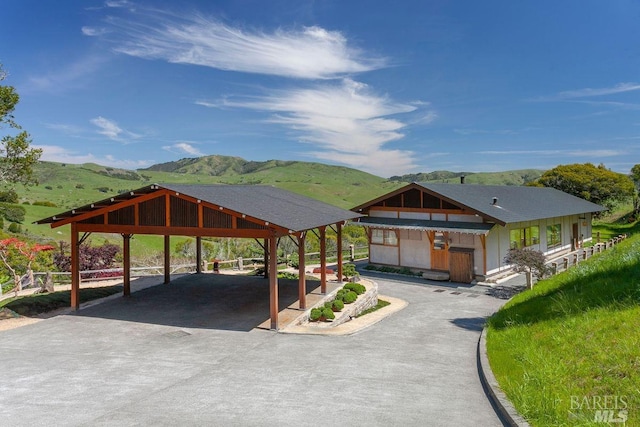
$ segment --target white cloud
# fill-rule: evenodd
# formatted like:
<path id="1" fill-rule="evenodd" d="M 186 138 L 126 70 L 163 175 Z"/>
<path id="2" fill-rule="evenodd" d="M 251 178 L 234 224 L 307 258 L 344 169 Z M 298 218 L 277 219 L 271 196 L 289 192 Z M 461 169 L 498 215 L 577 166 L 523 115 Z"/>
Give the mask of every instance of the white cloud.
<path id="1" fill-rule="evenodd" d="M 93 163 L 105 166 L 109 166 L 127 169 L 135 169 L 148 167 L 155 163 L 153 160 L 134 160 L 118 158 L 112 155 L 107 155 L 103 157 L 97 156 L 90 153 L 84 153 L 80 154 L 59 146 L 51 145 L 34 145 L 34 148 L 39 148 L 43 150 L 41 160 L 54 162 L 74 164 Z"/>
<path id="2" fill-rule="evenodd" d="M 344 35 L 338 31 L 332 31 L 316 26 L 297 29 L 278 29 L 271 32 L 230 26 L 217 20 L 195 13 L 181 17 L 165 12 L 146 10 L 132 19 L 125 20 L 113 17 L 108 19 L 116 45 L 115 50 L 128 55 L 149 59 L 161 59 L 174 63 L 181 63 L 205 66 L 218 69 L 308 79 L 329 79 L 380 68 L 388 65 L 386 59 L 368 55 L 359 49 L 350 45 Z"/>
<path id="3" fill-rule="evenodd" d="M 81 29 L 82 33 L 87 36 L 92 37 L 100 36 L 106 34 L 108 31 L 104 28 L 97 28 L 93 27 L 83 26 Z"/>
<path id="4" fill-rule="evenodd" d="M 98 117 L 90 120 L 91 123 L 99 128 L 98 133 L 107 137 L 112 140 L 124 142 L 125 139 L 136 139 L 142 136 L 123 129 L 118 126 L 116 122 L 105 118 L 101 116 Z"/>
<path id="5" fill-rule="evenodd" d="M 620 83 L 612 87 L 604 88 L 586 88 L 559 92 L 558 94 L 550 96 L 545 96 L 534 99 L 536 101 L 558 101 L 569 100 L 577 98 L 594 97 L 621 93 L 640 90 L 640 84 L 636 83 Z"/>
<path id="6" fill-rule="evenodd" d="M 184 142 L 180 142 L 175 144 L 167 146 L 163 146 L 162 148 L 167 151 L 178 153 L 183 153 L 188 154 L 194 156 L 203 156 L 204 154 L 190 143 Z"/>
<path id="7" fill-rule="evenodd" d="M 272 94 L 260 97 L 234 99 L 227 98 L 214 103 L 200 101 L 199 105 L 244 108 L 273 113 L 268 122 L 284 125 L 292 130 L 299 141 L 313 145 L 320 150 L 313 150 L 310 154 L 319 159 L 330 160 L 385 176 L 407 172 L 415 167 L 413 160 L 414 153 L 410 151 L 384 149 L 385 144 L 399 140 L 404 137 L 402 130 L 407 124 L 391 116 L 415 111 L 417 106 L 399 103 L 372 93 L 366 85 L 346 78 L 339 84 L 324 84 L 311 88 L 274 91 Z"/>

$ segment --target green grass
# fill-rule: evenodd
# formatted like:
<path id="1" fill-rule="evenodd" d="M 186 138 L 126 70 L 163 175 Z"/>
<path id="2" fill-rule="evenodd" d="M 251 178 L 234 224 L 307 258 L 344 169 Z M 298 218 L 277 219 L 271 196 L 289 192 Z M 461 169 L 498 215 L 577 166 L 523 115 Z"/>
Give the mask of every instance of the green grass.
<path id="1" fill-rule="evenodd" d="M 378 301 L 377 305 L 369 308 L 363 311 L 355 317 L 360 317 L 369 314 L 389 305 L 390 305 L 390 302 L 384 300 L 378 299 Z"/>
<path id="2" fill-rule="evenodd" d="M 591 399 L 606 396 L 624 397 L 628 405 L 628 425 L 640 425 L 640 353 L 638 347 L 640 333 L 640 235 L 629 239 L 612 249 L 552 278 L 539 282 L 535 288 L 516 296 L 488 321 L 487 346 L 491 367 L 501 387 L 521 414 L 534 426 L 579 425 L 590 425 L 595 415 L 595 410 L 574 410 L 578 418 L 570 418 L 572 396 Z"/>
<path id="3" fill-rule="evenodd" d="M 0 307 L 5 307 L 23 316 L 34 316 L 61 308 L 70 307 L 70 291 L 57 291 L 57 292 L 38 294 L 4 300 L 0 302 Z M 119 285 L 105 287 L 89 288 L 80 289 L 80 303 L 102 298 L 110 295 L 123 292 L 123 287 Z"/>

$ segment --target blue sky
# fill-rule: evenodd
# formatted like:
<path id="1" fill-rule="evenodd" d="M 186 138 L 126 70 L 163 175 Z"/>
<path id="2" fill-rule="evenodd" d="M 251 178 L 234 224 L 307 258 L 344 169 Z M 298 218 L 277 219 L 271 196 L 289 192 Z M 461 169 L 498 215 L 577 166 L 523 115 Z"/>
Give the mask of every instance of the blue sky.
<path id="1" fill-rule="evenodd" d="M 469 171 L 496 171 L 526 168 L 551 168 L 559 164 L 593 162 L 626 174 L 640 159 L 640 1 L 395 1 L 262 1 L 50 1 L 4 0 L 0 15 L 0 59 L 9 75 L 4 83 L 14 85 L 22 96 L 15 118 L 32 136 L 34 145 L 44 149 L 43 160 L 71 163 L 95 162 L 104 165 L 135 169 L 182 158 L 216 154 L 242 157 L 248 160 L 304 160 L 349 166 L 382 176 L 438 170 Z"/>

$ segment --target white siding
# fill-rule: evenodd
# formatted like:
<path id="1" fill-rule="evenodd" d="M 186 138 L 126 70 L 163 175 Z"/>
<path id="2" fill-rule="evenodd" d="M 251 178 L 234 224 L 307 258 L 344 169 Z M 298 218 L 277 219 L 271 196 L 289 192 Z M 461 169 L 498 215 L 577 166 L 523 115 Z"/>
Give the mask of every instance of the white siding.
<path id="1" fill-rule="evenodd" d="M 400 218 L 408 219 L 429 220 L 430 218 L 430 214 L 428 213 L 416 212 L 400 212 Z"/>
<path id="2" fill-rule="evenodd" d="M 370 245 L 370 262 L 376 264 L 381 264 L 397 266 L 399 265 L 398 254 L 398 248 L 394 246 Z"/>
<path id="3" fill-rule="evenodd" d="M 372 210 L 369 212 L 369 216 L 373 217 L 390 218 L 397 218 L 399 214 L 395 211 L 386 211 L 376 210 Z"/>
<path id="4" fill-rule="evenodd" d="M 401 232 L 400 249 L 400 254 L 401 260 L 400 265 L 408 267 L 426 269 L 430 269 L 430 243 L 426 234 L 426 232 L 420 232 L 421 236 L 421 240 L 410 240 L 405 238 L 406 234 Z"/>

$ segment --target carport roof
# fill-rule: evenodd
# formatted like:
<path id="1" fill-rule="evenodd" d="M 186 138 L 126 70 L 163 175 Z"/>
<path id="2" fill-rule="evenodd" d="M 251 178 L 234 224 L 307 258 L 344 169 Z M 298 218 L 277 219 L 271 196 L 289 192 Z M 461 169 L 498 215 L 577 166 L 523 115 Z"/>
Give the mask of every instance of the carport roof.
<path id="1" fill-rule="evenodd" d="M 166 190 L 188 196 L 238 213 L 244 214 L 291 231 L 302 231 L 337 223 L 362 216 L 362 215 L 325 203 L 321 201 L 278 188 L 264 185 L 201 185 L 179 184 L 154 184 L 134 190 L 53 216 L 36 221 L 37 224 L 51 224 L 93 211 L 118 202 L 127 201 L 146 194 L 161 190 Z"/>

